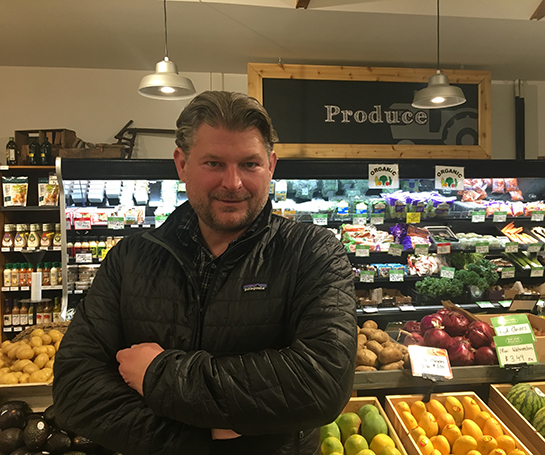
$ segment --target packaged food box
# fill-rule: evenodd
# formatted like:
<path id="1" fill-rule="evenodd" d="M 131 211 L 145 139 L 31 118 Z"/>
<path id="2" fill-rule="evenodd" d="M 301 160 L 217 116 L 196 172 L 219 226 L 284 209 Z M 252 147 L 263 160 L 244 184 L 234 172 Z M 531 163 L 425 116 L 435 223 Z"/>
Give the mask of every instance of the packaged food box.
<path id="1" fill-rule="evenodd" d="M 408 455 L 408 453 L 405 449 L 403 444 L 390 420 L 387 415 L 384 409 L 381 405 L 377 397 L 371 396 L 369 397 L 352 397 L 343 410 L 342 413 L 353 412 L 357 413 L 360 408 L 365 405 L 370 404 L 374 405 L 378 410 L 380 414 L 385 420 L 387 424 L 390 438 L 395 442 L 397 450 L 403 455 Z"/>
<path id="2" fill-rule="evenodd" d="M 513 386 L 510 384 L 491 384 L 489 394 L 489 405 L 492 410 L 502 421 L 506 423 L 513 432 L 534 454 L 545 454 L 545 439 L 532 425 L 507 399 L 507 394 Z M 545 382 L 528 382 L 544 391 L 545 391 Z"/>
<path id="3" fill-rule="evenodd" d="M 396 408 L 396 404 L 401 401 L 405 401 L 409 406 L 416 401 L 422 400 L 425 396 L 416 394 L 414 395 L 390 395 L 385 397 L 385 410 L 408 454 L 409 455 L 423 455 L 413 438 L 409 435 L 409 431 L 400 416 Z M 435 399 L 444 404 L 447 397 L 451 396 L 455 397 L 461 402 L 464 396 L 468 396 L 474 400 L 482 410 L 487 412 L 499 422 L 504 434 L 511 436 L 515 441 L 518 448 L 528 455 L 538 455 L 527 448 L 526 446 L 494 412 L 480 398 L 476 393 L 469 391 L 467 392 L 435 393 L 431 395 L 431 399 Z"/>

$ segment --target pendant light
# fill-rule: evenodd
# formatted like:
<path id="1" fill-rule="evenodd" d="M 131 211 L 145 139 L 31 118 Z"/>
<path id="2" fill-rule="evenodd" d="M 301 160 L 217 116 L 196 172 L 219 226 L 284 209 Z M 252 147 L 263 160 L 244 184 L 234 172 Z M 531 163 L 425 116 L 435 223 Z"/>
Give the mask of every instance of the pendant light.
<path id="1" fill-rule="evenodd" d="M 138 90 L 139 94 L 149 98 L 165 100 L 178 100 L 186 98 L 196 93 L 193 83 L 189 78 L 179 75 L 175 63 L 169 60 L 168 56 L 167 33 L 167 19 L 166 0 L 163 0 L 164 12 L 164 27 L 165 55 L 164 60 L 157 63 L 155 73 L 145 76 L 141 81 Z"/>
<path id="2" fill-rule="evenodd" d="M 452 107 L 465 103 L 466 99 L 462 90 L 458 87 L 449 85 L 448 76 L 441 73 L 439 66 L 439 0 L 437 0 L 437 73 L 429 78 L 427 87 L 418 91 L 415 95 L 412 106 L 416 108 L 427 109 L 432 109 Z"/>

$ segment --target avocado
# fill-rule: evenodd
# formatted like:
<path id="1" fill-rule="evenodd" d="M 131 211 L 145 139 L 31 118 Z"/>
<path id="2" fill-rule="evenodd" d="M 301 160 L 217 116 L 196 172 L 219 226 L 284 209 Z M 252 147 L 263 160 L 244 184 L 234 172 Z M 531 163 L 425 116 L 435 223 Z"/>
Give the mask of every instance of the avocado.
<path id="1" fill-rule="evenodd" d="M 25 415 L 33 412 L 29 405 L 24 401 L 18 400 L 11 400 L 13 401 L 8 401 L 0 405 L 0 414 L 6 410 L 17 409 L 21 410 Z"/>
<path id="2" fill-rule="evenodd" d="M 0 433 L 0 451 L 9 454 L 20 447 L 24 446 L 23 434 L 23 430 L 16 428 L 8 428 Z"/>
<path id="3" fill-rule="evenodd" d="M 47 407 L 43 413 L 43 417 L 48 424 L 52 426 L 56 425 L 55 424 L 55 415 L 54 406 L 53 404 L 48 407 Z"/>
<path id="4" fill-rule="evenodd" d="M 47 440 L 49 436 L 50 432 L 50 427 L 48 423 L 42 418 L 32 418 L 27 424 L 23 432 L 23 437 L 24 443 L 28 448 L 36 451 L 40 449 Z"/>
<path id="5" fill-rule="evenodd" d="M 0 429 L 3 430 L 9 428 L 18 428 L 22 429 L 25 427 L 27 420 L 25 415 L 23 411 L 16 408 L 11 409 L 0 412 Z"/>
<path id="6" fill-rule="evenodd" d="M 65 452 L 64 455 L 88 455 L 84 452 L 75 450 L 70 450 L 72 451 Z"/>
<path id="7" fill-rule="evenodd" d="M 79 451 L 82 451 L 87 452 L 93 450 L 99 446 L 95 443 L 89 439 L 83 436 L 78 435 L 72 438 L 72 449 Z"/>
<path id="8" fill-rule="evenodd" d="M 48 452 L 53 455 L 62 454 L 67 451 L 71 448 L 71 441 L 70 437 L 66 434 L 62 432 L 58 431 L 53 431 L 43 446 L 43 450 Z"/>
<path id="9" fill-rule="evenodd" d="M 25 447 L 20 447 L 11 453 L 10 455 L 35 455 L 35 452 L 34 452 L 29 449 Z"/>

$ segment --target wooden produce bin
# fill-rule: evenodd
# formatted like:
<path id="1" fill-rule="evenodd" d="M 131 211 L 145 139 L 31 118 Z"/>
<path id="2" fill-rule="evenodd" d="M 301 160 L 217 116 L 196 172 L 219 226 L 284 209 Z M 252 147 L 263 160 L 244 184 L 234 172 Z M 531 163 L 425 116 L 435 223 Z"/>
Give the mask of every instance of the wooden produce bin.
<path id="1" fill-rule="evenodd" d="M 506 396 L 512 386 L 511 384 L 491 384 L 489 395 L 489 406 L 500 419 L 508 424 L 509 427 L 518 438 L 535 454 L 545 454 L 545 439 L 542 435 L 538 433 L 528 420 L 507 400 Z M 545 392 L 545 382 L 528 382 L 530 383 Z"/>
<path id="2" fill-rule="evenodd" d="M 52 392 L 52 382 L 45 384 L 35 383 L 11 385 L 0 385 L 0 403 L 3 403 L 7 401 L 19 400 L 24 401 L 36 412 L 42 412 L 53 403 Z"/>
<path id="3" fill-rule="evenodd" d="M 385 407 L 386 413 L 392 423 L 406 450 L 409 455 L 423 455 L 413 438 L 409 436 L 409 431 L 401 419 L 395 407 L 398 402 L 405 401 L 410 405 L 414 402 L 423 399 L 423 395 L 413 394 L 415 395 L 390 395 L 385 397 Z M 481 399 L 475 392 L 466 392 L 438 393 L 430 395 L 432 399 L 436 399 L 444 404 L 447 396 L 453 396 L 457 398 L 461 401 L 464 396 L 469 396 L 477 402 L 482 410 L 487 412 L 493 417 L 497 419 L 501 426 L 504 433 L 511 436 L 515 439 L 518 448 L 528 455 L 544 455 L 544 452 L 531 452 L 525 445 Z"/>
<path id="4" fill-rule="evenodd" d="M 375 406 L 386 422 L 388 427 L 389 435 L 396 445 L 396 447 L 402 455 L 408 455 L 408 454 L 393 425 L 380 403 L 377 397 L 371 397 L 352 397 L 343 410 L 342 413 L 353 412 L 357 413 L 359 409 L 363 406 L 367 404 L 371 404 Z"/>

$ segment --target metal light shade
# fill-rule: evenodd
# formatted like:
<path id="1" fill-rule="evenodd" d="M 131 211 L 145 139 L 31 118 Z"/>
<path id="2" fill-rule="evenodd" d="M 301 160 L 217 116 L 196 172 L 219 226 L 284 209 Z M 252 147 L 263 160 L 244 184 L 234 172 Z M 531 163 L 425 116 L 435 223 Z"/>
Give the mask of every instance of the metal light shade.
<path id="1" fill-rule="evenodd" d="M 187 77 L 179 76 L 176 64 L 165 57 L 164 60 L 157 63 L 155 73 L 145 76 L 140 83 L 138 90 L 139 94 L 148 98 L 168 100 L 178 100 L 186 98 L 195 94 L 196 90 L 191 80 Z"/>
<path id="2" fill-rule="evenodd" d="M 428 87 L 420 90 L 416 93 L 413 101 L 412 106 L 416 108 L 427 109 L 442 108 L 453 107 L 465 103 L 466 99 L 461 88 L 449 85 L 448 76 L 441 74 L 438 70 L 438 73 L 430 77 L 428 81 Z"/>

